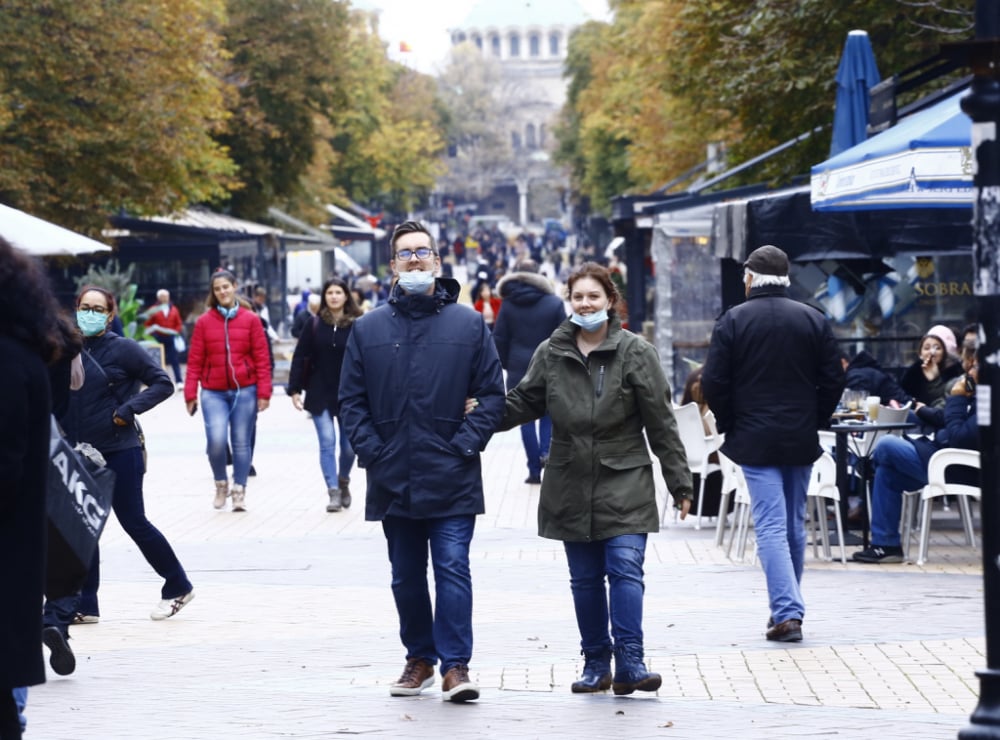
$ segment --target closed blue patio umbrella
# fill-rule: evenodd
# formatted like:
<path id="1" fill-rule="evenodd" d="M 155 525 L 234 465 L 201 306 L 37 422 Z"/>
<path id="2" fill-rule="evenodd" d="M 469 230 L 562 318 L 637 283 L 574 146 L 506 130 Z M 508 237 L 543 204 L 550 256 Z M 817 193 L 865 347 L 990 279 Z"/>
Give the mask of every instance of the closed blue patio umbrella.
<path id="1" fill-rule="evenodd" d="M 858 144 L 866 139 L 870 99 L 869 88 L 880 82 L 880 76 L 867 32 L 862 30 L 851 30 L 848 35 L 836 77 L 837 87 L 830 157 Z"/>

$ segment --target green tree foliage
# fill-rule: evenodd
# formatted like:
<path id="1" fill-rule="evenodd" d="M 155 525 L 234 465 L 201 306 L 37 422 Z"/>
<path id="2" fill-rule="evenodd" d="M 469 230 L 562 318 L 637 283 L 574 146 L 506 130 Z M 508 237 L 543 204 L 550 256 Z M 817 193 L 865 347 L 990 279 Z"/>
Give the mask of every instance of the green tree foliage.
<path id="1" fill-rule="evenodd" d="M 169 212 L 190 202 L 208 201 L 225 195 L 235 168 L 222 147 L 213 137 L 226 118 L 218 30 L 223 17 L 222 0 L 175 0 L 152 3 L 142 0 L 5 0 L 0 6 L 0 200 L 92 235 L 102 228 L 107 213 L 123 209 L 142 214 Z"/>
<path id="2" fill-rule="evenodd" d="M 833 4 L 825 0 L 638 0 L 611 0 L 615 16 L 611 24 L 592 23 L 581 27 L 571 38 L 567 69 L 571 88 L 560 126 L 560 160 L 572 168 L 574 187 L 601 209 L 614 194 L 630 191 L 650 192 L 704 159 L 707 143 L 722 140 L 728 148 L 730 166 L 745 161 L 805 132 L 831 124 L 835 97 L 835 74 L 848 30 L 858 28 L 868 30 L 882 76 L 900 71 L 935 53 L 942 41 L 964 39 L 971 34 L 971 0 L 845 0 Z M 786 182 L 827 156 L 830 141 L 828 128 L 748 174 L 747 179 Z"/>
<path id="3" fill-rule="evenodd" d="M 369 27 L 370 16 L 361 12 L 354 12 L 349 25 L 348 49 L 343 70 L 346 103 L 330 115 L 334 133 L 330 142 L 333 155 L 329 169 L 332 185 L 352 200 L 396 212 L 406 212 L 425 199 L 442 170 L 436 159 L 444 147 L 442 122 L 433 81 L 428 77 L 388 60 L 383 42 Z"/>
<path id="4" fill-rule="evenodd" d="M 252 219 L 261 217 L 272 204 L 301 212 L 303 196 L 310 191 L 306 176 L 316 159 L 328 153 L 321 143 L 329 132 L 329 116 L 349 102 L 342 70 L 348 63 L 347 23 L 348 13 L 345 3 L 328 0 L 229 0 L 225 47 L 231 57 L 230 79 L 239 93 L 227 131 L 220 138 L 239 167 L 240 189 L 233 193 L 231 207 L 235 214 Z"/>

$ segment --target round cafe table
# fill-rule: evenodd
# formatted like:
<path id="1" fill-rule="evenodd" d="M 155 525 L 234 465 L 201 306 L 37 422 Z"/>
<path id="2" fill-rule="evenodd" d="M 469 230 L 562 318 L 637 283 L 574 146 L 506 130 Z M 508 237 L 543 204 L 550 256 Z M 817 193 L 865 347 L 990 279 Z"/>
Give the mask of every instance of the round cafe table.
<path id="1" fill-rule="evenodd" d="M 862 530 L 863 549 L 869 546 L 869 530 L 868 491 L 872 478 L 870 459 L 877 440 L 884 433 L 915 428 L 917 424 L 910 422 L 898 422 L 856 421 L 846 420 L 832 425 L 828 428 L 836 434 L 835 460 L 837 485 L 840 495 L 842 509 L 846 509 L 851 489 L 848 471 L 848 445 L 851 437 L 859 438 L 864 434 L 874 432 L 864 445 L 858 444 L 853 446 L 857 461 L 855 467 L 864 482 L 866 494 L 863 499 Z"/>

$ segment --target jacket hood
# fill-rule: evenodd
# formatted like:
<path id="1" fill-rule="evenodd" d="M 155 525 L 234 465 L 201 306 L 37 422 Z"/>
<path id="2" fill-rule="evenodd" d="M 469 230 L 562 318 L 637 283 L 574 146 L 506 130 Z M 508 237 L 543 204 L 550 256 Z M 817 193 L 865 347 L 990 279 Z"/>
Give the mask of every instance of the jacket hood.
<path id="1" fill-rule="evenodd" d="M 514 272 L 503 277 L 497 284 L 497 295 L 504 300 L 508 300 L 517 305 L 533 305 L 545 295 L 554 294 L 554 290 L 548 279 L 540 274 L 525 272 Z"/>
<path id="2" fill-rule="evenodd" d="M 879 368 L 881 367 L 875 357 L 868 352 L 864 350 L 856 355 L 849 363 L 849 369 L 854 369 L 870 367 Z"/>

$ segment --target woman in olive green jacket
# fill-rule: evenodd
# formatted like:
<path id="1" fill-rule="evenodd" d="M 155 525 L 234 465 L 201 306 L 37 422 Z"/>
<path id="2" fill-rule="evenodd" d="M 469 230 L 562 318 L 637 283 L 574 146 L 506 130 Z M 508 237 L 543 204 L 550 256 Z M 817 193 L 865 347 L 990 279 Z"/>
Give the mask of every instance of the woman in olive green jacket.
<path id="1" fill-rule="evenodd" d="M 540 536 L 564 541 L 585 666 L 581 680 L 571 686 L 576 694 L 613 689 L 615 694 L 629 694 L 636 690 L 654 691 L 661 685 L 660 675 L 647 672 L 643 662 L 642 620 L 643 564 L 647 533 L 658 531 L 659 520 L 649 448 L 659 460 L 664 479 L 684 518 L 690 507 L 692 492 L 691 476 L 672 410 L 671 393 L 653 346 L 623 328 L 616 311 L 621 299 L 607 270 L 596 263 L 584 263 L 568 278 L 567 290 L 574 314 L 537 348 L 525 377 L 508 395 L 502 429 L 509 429 L 549 413 L 553 426 L 552 441 L 541 487 L 538 517 Z M 611 676 L 612 635 L 614 639 L 615 675 Z"/>

